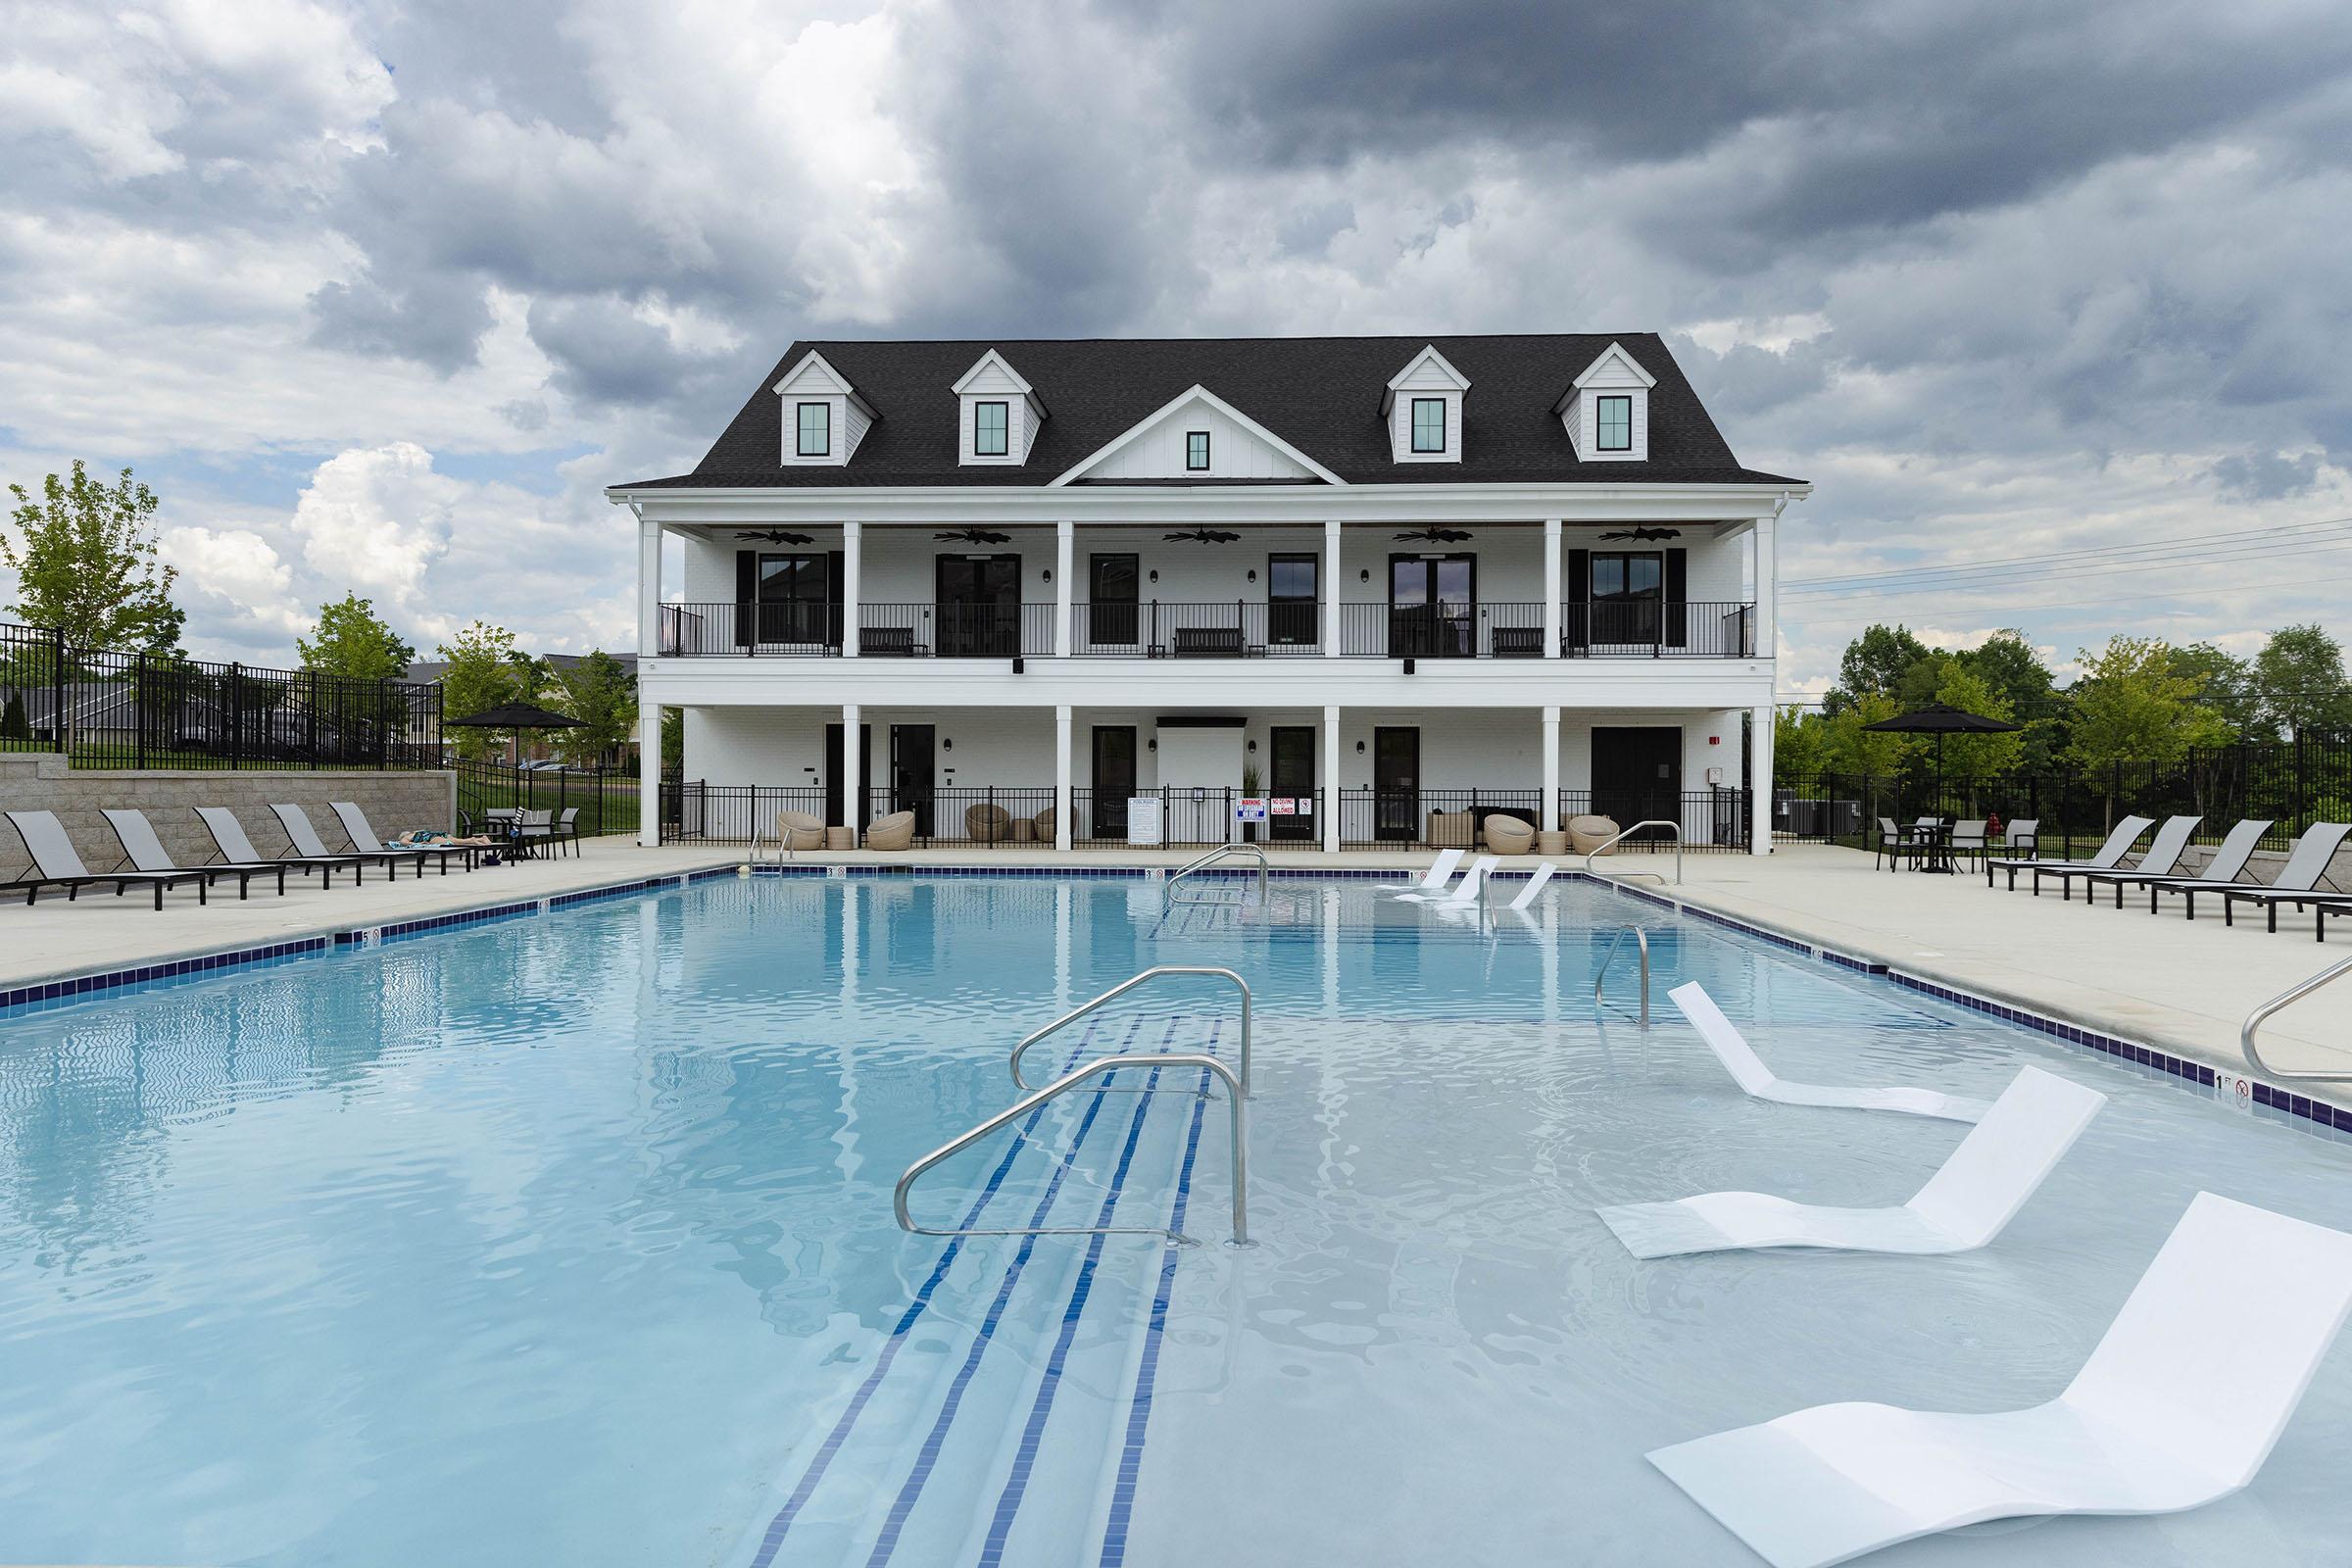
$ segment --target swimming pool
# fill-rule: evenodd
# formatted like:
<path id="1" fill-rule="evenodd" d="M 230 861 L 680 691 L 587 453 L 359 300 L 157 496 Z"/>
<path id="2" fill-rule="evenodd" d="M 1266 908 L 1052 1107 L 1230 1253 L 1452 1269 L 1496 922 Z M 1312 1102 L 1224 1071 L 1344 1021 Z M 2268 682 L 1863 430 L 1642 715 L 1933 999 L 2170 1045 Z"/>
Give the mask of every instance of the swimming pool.
<path id="1" fill-rule="evenodd" d="M 6 1018 L 0 1089 L 0 1560 L 309 1563 L 1099 1564 L 1536 1562 L 1740 1564 L 1756 1560 L 1642 1460 L 1646 1449 L 1838 1397 L 1993 1410 L 2043 1398 L 2071 1376 L 2195 1191 L 2206 1188 L 2325 1224 L 2352 1218 L 2352 1145 L 2234 1112 L 2173 1081 L 1589 885 L 1553 886 L 1532 923 L 1444 924 L 1358 882 L 1276 881 L 1264 908 L 1161 910 L 1158 884 L 1130 878 L 737 878 L 159 985 Z M 1899 1201 L 1966 1131 L 1913 1118 L 1771 1105 L 1740 1097 L 1662 998 L 1697 978 L 1788 1077 L 1927 1084 L 1989 1100 L 2024 1060 L 2101 1089 L 2111 1102 L 2036 1198 L 1989 1249 L 1950 1257 L 1734 1253 L 1636 1262 L 1592 1207 L 1743 1186 L 1825 1203 Z M 892 1225 L 891 1188 L 908 1161 L 1013 1100 L 1004 1054 L 1025 1031 L 1151 962 L 1231 964 L 1257 995 L 1250 1249 L 1227 1247 L 1224 1105 L 1176 1073 L 1150 1093 L 1067 1096 L 1014 1142 L 975 1150 L 926 1178 L 912 1200 L 925 1222 L 1170 1225 L 1200 1239 L 916 1238 Z M 1886 1563 L 2338 1563 L 2352 1524 L 2337 1458 L 2352 1440 L 2352 1355 L 2334 1354 L 2253 1489 L 2193 1514 L 1993 1525 L 1890 1549 Z M 1142 994 L 1053 1044 L 1063 1061 L 1115 1049 L 1233 1048 L 1230 998 L 1206 984 Z M 1628 965 L 1595 1014 L 1591 972 L 1616 929 L 1650 928 L 1660 1020 L 1634 1027 Z"/>

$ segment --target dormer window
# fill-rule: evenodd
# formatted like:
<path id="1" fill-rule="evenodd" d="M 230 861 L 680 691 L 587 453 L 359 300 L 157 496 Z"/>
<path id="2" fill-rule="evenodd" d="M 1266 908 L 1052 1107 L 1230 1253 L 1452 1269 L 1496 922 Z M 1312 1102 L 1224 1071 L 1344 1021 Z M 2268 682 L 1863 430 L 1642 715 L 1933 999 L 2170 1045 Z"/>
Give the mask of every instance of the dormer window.
<path id="1" fill-rule="evenodd" d="M 1004 401 L 976 401 L 974 408 L 974 455 L 984 457 L 1003 457 L 1008 455 L 1008 404 Z"/>
<path id="2" fill-rule="evenodd" d="M 806 458 L 819 458 L 831 456 L 830 427 L 831 406 L 829 402 L 816 401 L 798 403 L 798 437 L 796 455 Z"/>
<path id="3" fill-rule="evenodd" d="M 1415 397 L 1411 403 L 1411 450 L 1417 454 L 1443 454 L 1446 448 L 1446 412 L 1445 399 Z"/>
<path id="4" fill-rule="evenodd" d="M 1210 467 L 1210 432 L 1203 430 L 1197 430 L 1186 433 L 1186 467 L 1188 471 L 1206 472 Z"/>
<path id="5" fill-rule="evenodd" d="M 1595 404 L 1597 450 L 1604 452 L 1628 452 L 1632 451 L 1633 399 L 1630 394 L 1600 395 Z"/>

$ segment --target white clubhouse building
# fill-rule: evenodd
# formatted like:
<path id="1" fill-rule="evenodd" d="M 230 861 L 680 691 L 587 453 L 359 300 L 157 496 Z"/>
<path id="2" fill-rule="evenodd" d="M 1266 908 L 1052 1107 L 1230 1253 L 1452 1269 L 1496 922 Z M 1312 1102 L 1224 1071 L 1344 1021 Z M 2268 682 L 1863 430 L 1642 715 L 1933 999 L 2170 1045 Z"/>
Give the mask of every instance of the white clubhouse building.
<path id="1" fill-rule="evenodd" d="M 912 809 L 922 840 L 1124 844 L 1131 834 L 1188 844 L 1236 837 L 1236 798 L 1262 799 L 1271 814 L 1254 836 L 1325 848 L 1467 842 L 1468 823 L 1498 810 L 1547 829 L 1580 812 L 1676 820 L 1688 842 L 1766 850 L 1772 731 L 1775 519 L 1806 483 L 1742 467 L 1655 334 L 1468 337 L 794 343 L 691 473 L 612 487 L 641 524 L 639 680 L 648 799 L 654 797 L 662 709 L 684 710 L 684 779 L 645 830 L 738 835 L 790 808 L 846 828 Z M 683 540 L 682 581 L 664 582 L 664 536 Z"/>

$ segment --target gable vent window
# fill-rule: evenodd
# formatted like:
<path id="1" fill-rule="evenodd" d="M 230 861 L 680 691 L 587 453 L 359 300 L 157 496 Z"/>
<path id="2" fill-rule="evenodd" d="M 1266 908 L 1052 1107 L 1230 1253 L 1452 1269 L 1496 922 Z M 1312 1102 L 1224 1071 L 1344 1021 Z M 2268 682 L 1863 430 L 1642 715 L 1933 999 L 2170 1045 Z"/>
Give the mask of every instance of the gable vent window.
<path id="1" fill-rule="evenodd" d="M 1446 400 L 1442 398 L 1414 398 L 1411 405 L 1411 451 L 1418 454 L 1444 453 L 1446 447 Z"/>
<path id="2" fill-rule="evenodd" d="M 1600 396 L 1596 402 L 1596 441 L 1599 451 L 1624 452 L 1632 450 L 1632 397 L 1628 396 Z"/>
<path id="3" fill-rule="evenodd" d="M 1210 431 L 1189 431 L 1186 437 L 1186 467 L 1188 471 L 1207 471 L 1210 466 Z"/>
<path id="4" fill-rule="evenodd" d="M 830 405 L 825 402 L 803 402 L 798 405 L 797 455 L 803 457 L 826 457 L 830 451 Z"/>
<path id="5" fill-rule="evenodd" d="M 1008 404 L 1002 401 L 981 401 L 974 404 L 974 451 L 977 456 L 1004 456 L 1008 454 Z"/>

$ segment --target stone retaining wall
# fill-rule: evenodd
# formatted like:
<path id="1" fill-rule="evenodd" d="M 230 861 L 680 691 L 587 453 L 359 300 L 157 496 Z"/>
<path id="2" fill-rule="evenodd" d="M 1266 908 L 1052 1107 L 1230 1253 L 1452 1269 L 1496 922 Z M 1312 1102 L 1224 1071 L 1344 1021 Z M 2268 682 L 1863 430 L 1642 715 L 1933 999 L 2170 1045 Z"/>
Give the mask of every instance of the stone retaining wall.
<path id="1" fill-rule="evenodd" d="M 329 849 L 343 849 L 347 842 L 329 802 L 356 801 L 378 832 L 387 835 L 416 828 L 452 829 L 455 821 L 456 774 L 444 770 L 358 772 L 71 769 L 54 754 L 0 754 L 0 809 L 47 809 L 57 814 L 91 871 L 116 868 L 124 856 L 101 810 L 130 807 L 144 811 L 170 855 L 181 865 L 199 865 L 218 858 L 217 849 L 193 808 L 198 806 L 225 806 L 233 810 L 257 850 L 266 857 L 282 854 L 290 845 L 270 807 L 273 803 L 300 803 Z M 29 858 L 15 832 L 0 824 L 0 865 L 11 878 L 25 874 Z"/>

